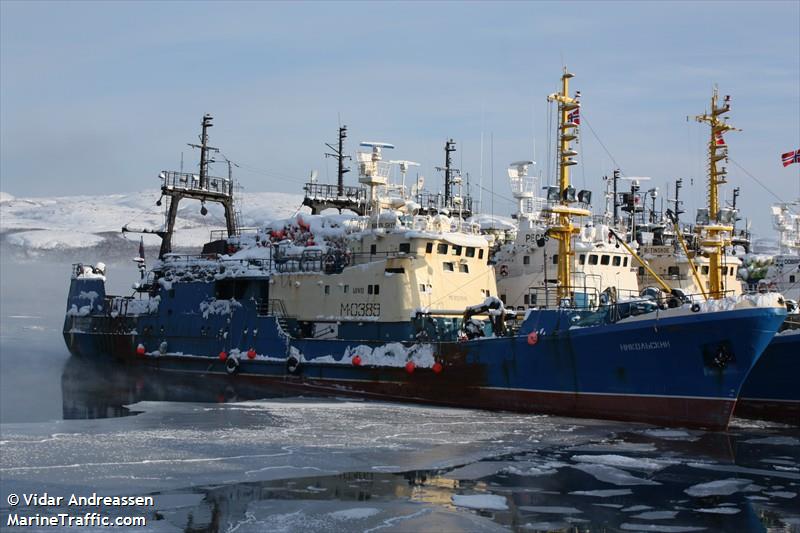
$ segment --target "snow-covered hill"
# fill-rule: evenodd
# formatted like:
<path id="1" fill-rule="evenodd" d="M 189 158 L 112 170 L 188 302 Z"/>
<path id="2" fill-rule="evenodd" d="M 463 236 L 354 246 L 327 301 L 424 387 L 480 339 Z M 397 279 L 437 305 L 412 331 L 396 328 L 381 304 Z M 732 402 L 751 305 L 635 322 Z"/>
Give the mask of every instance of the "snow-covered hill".
<path id="1" fill-rule="evenodd" d="M 43 197 L 20 198 L 0 191 L 0 242 L 7 252 L 31 256 L 55 252 L 78 253 L 82 250 L 102 248 L 112 254 L 129 255 L 138 248 L 139 234 L 121 234 L 121 228 L 126 224 L 131 228 L 159 229 L 163 223 L 164 207 L 155 206 L 160 193 L 154 189 L 139 193 L 89 196 Z M 210 230 L 225 228 L 222 208 L 215 204 L 208 205 L 208 215 L 204 217 L 199 212 L 200 206 L 197 201 L 183 201 L 179 210 L 174 241 L 175 248 L 196 248 L 208 241 Z M 259 226 L 271 220 L 290 216 L 298 210 L 303 196 L 295 194 L 259 192 L 241 194 L 242 225 L 249 227 Z M 145 245 L 149 248 L 161 244 L 157 236 L 144 235 Z"/>

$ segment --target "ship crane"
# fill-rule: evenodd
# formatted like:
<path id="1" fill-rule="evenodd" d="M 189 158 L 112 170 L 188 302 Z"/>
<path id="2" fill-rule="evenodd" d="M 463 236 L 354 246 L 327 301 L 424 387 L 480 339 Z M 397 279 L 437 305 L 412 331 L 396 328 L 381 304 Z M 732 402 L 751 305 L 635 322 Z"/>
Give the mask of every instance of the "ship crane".
<path id="1" fill-rule="evenodd" d="M 192 147 L 200 150 L 199 174 L 170 171 L 163 171 L 158 175 L 162 183 L 160 196 L 168 199 L 166 222 L 163 229 L 141 231 L 130 229 L 126 226 L 122 228 L 122 232 L 136 232 L 157 234 L 162 240 L 159 253 L 160 258 L 172 252 L 172 239 L 180 201 L 184 199 L 193 199 L 201 202 L 201 215 L 207 215 L 206 202 L 222 203 L 226 223 L 227 237 L 238 234 L 237 214 L 234 203 L 234 183 L 232 177 L 231 165 L 236 166 L 225 158 L 229 169 L 227 178 L 209 176 L 209 164 L 215 161 L 210 157 L 210 153 L 219 153 L 219 149 L 208 145 L 208 128 L 213 127 L 211 114 L 204 114 L 202 122 L 201 144 L 188 144 Z M 156 204 L 161 206 L 161 197 Z"/>

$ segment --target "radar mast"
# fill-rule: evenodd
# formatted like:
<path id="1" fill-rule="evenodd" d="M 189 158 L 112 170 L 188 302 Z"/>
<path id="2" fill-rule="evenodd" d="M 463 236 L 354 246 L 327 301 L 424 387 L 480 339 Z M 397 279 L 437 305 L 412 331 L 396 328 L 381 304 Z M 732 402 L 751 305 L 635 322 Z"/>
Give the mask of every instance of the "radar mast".
<path id="1" fill-rule="evenodd" d="M 726 122 L 724 115 L 730 111 L 730 96 L 724 96 L 723 105 L 719 106 L 718 88 L 714 87 L 711 100 L 711 112 L 694 117 L 697 121 L 710 124 L 710 135 L 708 149 L 709 164 L 708 173 L 707 213 L 698 212 L 698 231 L 701 235 L 700 244 L 707 252 L 709 260 L 709 298 L 720 298 L 724 296 L 723 278 L 721 271 L 724 248 L 731 244 L 732 222 L 735 217 L 735 211 L 731 209 L 721 209 L 719 203 L 719 185 L 726 183 L 726 168 L 718 166 L 719 161 L 728 161 L 728 148 L 723 136 L 727 131 L 741 131 Z"/>
<path id="2" fill-rule="evenodd" d="M 565 67 L 561 78 L 562 84 L 561 92 L 548 95 L 548 101 L 558 103 L 558 120 L 559 138 L 558 142 L 559 200 L 557 204 L 549 206 L 545 210 L 556 215 L 559 222 L 548 229 L 548 235 L 558 240 L 558 298 L 561 303 L 571 298 L 573 252 L 572 247 L 572 236 L 580 232 L 580 228 L 572 224 L 572 216 L 590 216 L 590 210 L 569 206 L 577 201 L 575 190 L 570 183 L 570 167 L 578 163 L 572 158 L 578 154 L 570 144 L 578 138 L 577 123 L 572 120 L 571 114 L 581 106 L 576 97 L 569 97 L 569 81 L 574 75 L 568 72 Z"/>

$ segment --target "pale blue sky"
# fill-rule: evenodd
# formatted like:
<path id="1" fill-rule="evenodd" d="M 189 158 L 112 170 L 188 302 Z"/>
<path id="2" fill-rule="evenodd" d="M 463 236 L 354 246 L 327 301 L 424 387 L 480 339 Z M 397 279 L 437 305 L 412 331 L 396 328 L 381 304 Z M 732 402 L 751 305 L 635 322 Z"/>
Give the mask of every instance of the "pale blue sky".
<path id="1" fill-rule="evenodd" d="M 429 185 L 441 182 L 433 167 L 442 163 L 444 141 L 451 136 L 457 141 L 456 161 L 478 182 L 481 130 L 485 139 L 483 183 L 489 189 L 493 169 L 496 193 L 509 197 L 505 169 L 509 161 L 533 157 L 534 136 L 542 171 L 547 171 L 547 94 L 556 90 L 563 61 L 576 75 L 572 86 L 583 93 L 583 115 L 626 175 L 649 175 L 660 188 L 676 177 L 695 178 L 685 190 L 691 212 L 705 200 L 703 183 L 705 128 L 685 118 L 705 111 L 713 84 L 734 97 L 731 122 L 745 131 L 728 135 L 731 157 L 781 198 L 796 198 L 800 190 L 800 164 L 783 169 L 779 153 L 800 147 L 800 2 L 339 2 L 14 2 L 0 1 L 0 189 L 18 196 L 127 192 L 156 187 L 159 170 L 177 168 L 184 150 L 188 168 L 197 158 L 184 143 L 195 141 L 203 112 L 216 116 L 211 141 L 243 167 L 237 175 L 247 190 L 296 192 L 312 168 L 319 170 L 321 180 L 335 180 L 335 163 L 324 159 L 324 142 L 334 142 L 339 114 L 350 130 L 349 147 L 364 139 L 396 143 L 392 158 L 418 160 Z M 598 204 L 603 185 L 600 176 L 611 173 L 615 165 L 585 124 L 580 147 L 582 164 L 573 172 L 576 185 L 593 189 Z M 725 198 L 736 184 L 742 188 L 741 206 L 760 234 L 771 235 L 768 206 L 775 199 L 732 163 Z M 510 212 L 512 205 L 496 196 L 494 212 Z M 493 168 L 489 138 L 494 135 Z"/>

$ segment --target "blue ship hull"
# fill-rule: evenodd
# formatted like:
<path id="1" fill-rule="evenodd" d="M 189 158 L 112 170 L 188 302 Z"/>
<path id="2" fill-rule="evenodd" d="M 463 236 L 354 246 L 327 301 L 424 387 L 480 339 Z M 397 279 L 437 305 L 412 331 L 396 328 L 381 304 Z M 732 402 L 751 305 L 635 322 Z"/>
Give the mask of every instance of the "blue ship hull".
<path id="1" fill-rule="evenodd" d="M 230 374 L 231 379 L 261 383 L 265 386 L 463 407 L 497 409 L 719 429 L 726 428 L 743 382 L 786 315 L 778 308 L 757 308 L 711 313 L 680 312 L 677 317 L 654 313 L 612 323 L 575 327 L 575 312 L 555 310 L 530 312 L 514 337 L 491 337 L 466 341 L 448 340 L 446 335 L 425 341 L 413 338 L 413 325 L 362 322 L 339 326 L 339 338 L 303 338 L 285 333 L 288 326 L 280 317 L 260 314 L 254 302 L 244 297 L 222 314 L 201 313 L 202 303 L 214 295 L 213 282 L 182 283 L 161 291 L 159 307 L 138 315 L 116 313 L 107 307 L 102 281 L 73 279 L 63 334 L 69 350 L 77 356 L 122 360 L 164 371 L 203 374 Z M 353 364 L 355 353 L 384 353 L 383 363 Z M 433 365 L 404 366 L 407 359 L 425 351 Z"/>
<path id="2" fill-rule="evenodd" d="M 737 416 L 770 420 L 800 425 L 800 352 L 800 331 L 796 330 L 776 335 L 765 350 L 744 383 L 735 412 Z"/>

